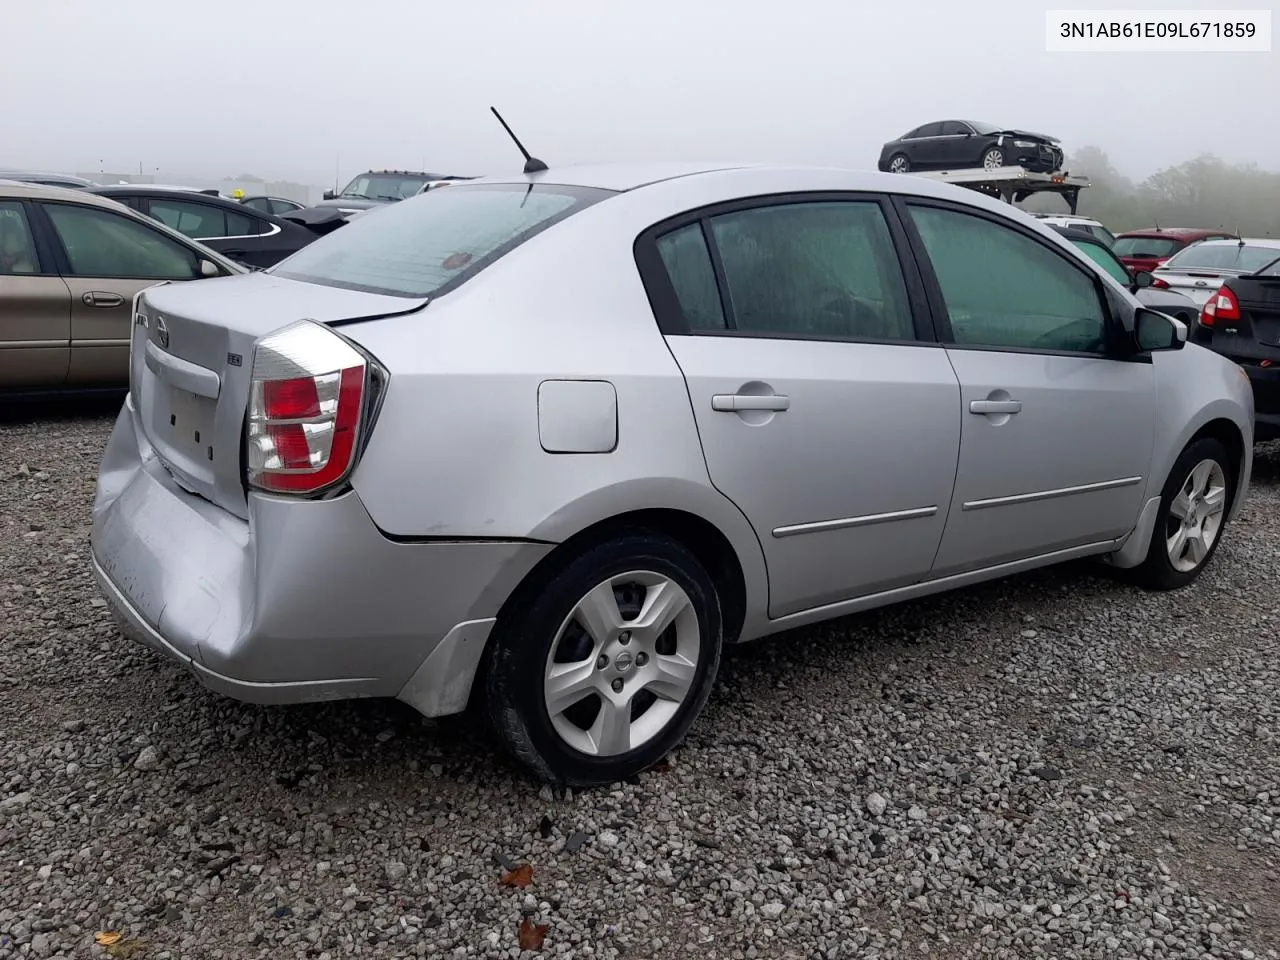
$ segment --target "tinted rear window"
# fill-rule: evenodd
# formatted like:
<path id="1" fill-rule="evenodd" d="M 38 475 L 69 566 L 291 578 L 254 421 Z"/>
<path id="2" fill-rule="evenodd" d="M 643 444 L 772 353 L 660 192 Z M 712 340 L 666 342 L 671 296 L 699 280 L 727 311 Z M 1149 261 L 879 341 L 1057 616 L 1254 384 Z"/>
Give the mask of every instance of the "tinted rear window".
<path id="1" fill-rule="evenodd" d="M 1122 236 L 1116 239 L 1113 249 L 1117 256 L 1142 257 L 1165 257 L 1179 248 L 1182 244 L 1181 240 L 1157 237 L 1128 237 Z"/>
<path id="2" fill-rule="evenodd" d="M 1166 268 L 1192 270 L 1221 270 L 1251 272 L 1259 269 L 1280 255 L 1280 248 L 1242 245 L 1233 242 L 1224 244 L 1219 243 L 1194 245 L 1182 251 L 1168 261 Z"/>
<path id="3" fill-rule="evenodd" d="M 447 292 L 549 226 L 610 195 L 612 191 L 548 184 L 454 184 L 352 219 L 348 224 L 310 243 L 268 272 L 290 279 L 408 298 L 422 298 Z"/>

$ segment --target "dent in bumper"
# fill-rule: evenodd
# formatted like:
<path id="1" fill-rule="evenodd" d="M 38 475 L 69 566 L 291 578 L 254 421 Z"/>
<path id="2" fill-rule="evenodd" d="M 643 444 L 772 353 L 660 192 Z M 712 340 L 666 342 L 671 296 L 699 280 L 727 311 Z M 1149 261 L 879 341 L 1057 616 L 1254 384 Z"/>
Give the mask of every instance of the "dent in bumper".
<path id="1" fill-rule="evenodd" d="M 93 565 L 104 595 L 129 634 L 189 667 L 208 687 L 249 702 L 277 703 L 361 696 L 398 696 L 424 709 L 441 710 L 458 701 L 460 682 L 468 688 L 480 655 L 470 656 L 482 622 L 494 617 L 509 594 L 553 545 L 518 541 L 396 543 L 380 533 L 353 491 L 325 502 L 251 495 L 247 522 L 179 488 L 133 430 L 131 412 L 126 406 L 108 444 L 94 510 Z"/>

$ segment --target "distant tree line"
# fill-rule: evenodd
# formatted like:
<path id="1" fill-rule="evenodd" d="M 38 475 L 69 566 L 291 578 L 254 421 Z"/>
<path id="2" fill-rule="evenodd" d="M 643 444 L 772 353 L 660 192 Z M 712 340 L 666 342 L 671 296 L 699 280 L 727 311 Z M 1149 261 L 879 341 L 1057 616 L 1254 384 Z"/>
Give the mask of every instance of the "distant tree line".
<path id="1" fill-rule="evenodd" d="M 1117 172 L 1104 151 L 1088 145 L 1068 157 L 1063 169 L 1088 176 L 1093 186 L 1080 192 L 1079 214 L 1096 218 L 1116 232 L 1153 226 L 1174 227 L 1223 227 L 1247 236 L 1280 236 L 1280 173 L 1257 169 L 1257 165 L 1231 165 L 1208 153 L 1160 171 L 1137 183 Z M 1029 198 L 1022 206 L 1034 212 L 1063 212 L 1064 206 L 1060 198 L 1042 195 Z"/>

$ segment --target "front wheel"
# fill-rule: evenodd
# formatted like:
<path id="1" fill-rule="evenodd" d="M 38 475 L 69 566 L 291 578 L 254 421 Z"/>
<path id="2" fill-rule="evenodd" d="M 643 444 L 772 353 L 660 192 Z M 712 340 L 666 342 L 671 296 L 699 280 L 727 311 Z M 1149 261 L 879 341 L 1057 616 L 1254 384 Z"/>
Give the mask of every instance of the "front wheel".
<path id="1" fill-rule="evenodd" d="M 707 701 L 719 664 L 722 636 L 720 609 L 713 581 L 697 558 L 678 542 L 659 534 L 639 531 L 583 549 L 502 618 L 491 649 L 486 692 L 491 723 L 512 754 L 542 777 L 572 786 L 594 786 L 623 780 L 654 764 L 678 744 Z"/>
<path id="2" fill-rule="evenodd" d="M 1213 556 L 1220 542 L 1230 503 L 1234 473 L 1227 448 L 1214 438 L 1202 438 L 1189 445 L 1176 460 L 1165 485 L 1147 558 L 1134 572 L 1135 579 L 1144 587 L 1157 590 L 1169 590 L 1188 585 L 1196 579 Z"/>
<path id="3" fill-rule="evenodd" d="M 984 170 L 989 171 L 997 170 L 1005 165 L 1004 155 L 1002 149 L 998 147 L 989 147 L 983 154 L 981 160 L 981 165 Z"/>
<path id="4" fill-rule="evenodd" d="M 910 161 L 906 155 L 900 153 L 893 156 L 889 164 L 889 172 L 897 174 L 901 174 L 910 172 Z"/>

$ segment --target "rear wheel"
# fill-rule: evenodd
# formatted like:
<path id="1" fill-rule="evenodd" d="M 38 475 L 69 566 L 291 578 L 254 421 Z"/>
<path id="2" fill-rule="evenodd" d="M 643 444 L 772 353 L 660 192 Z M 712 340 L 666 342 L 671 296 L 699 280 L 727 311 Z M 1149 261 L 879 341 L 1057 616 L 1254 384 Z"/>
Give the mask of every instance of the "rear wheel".
<path id="1" fill-rule="evenodd" d="M 1188 585 L 1196 579 L 1215 553 L 1224 528 L 1234 482 L 1231 459 L 1225 446 L 1214 438 L 1202 438 L 1189 445 L 1176 461 L 1166 482 L 1147 558 L 1134 572 L 1135 579 L 1148 589 L 1169 590 Z"/>
<path id="2" fill-rule="evenodd" d="M 486 689 L 490 719 L 498 735 L 514 755 L 542 777 L 573 786 L 599 785 L 625 779 L 656 763 L 681 740 L 707 700 L 715 678 L 721 651 L 721 616 L 713 582 L 695 556 L 677 542 L 659 534 L 638 531 L 585 549 L 539 586 L 523 604 L 504 616 L 491 650 Z"/>

